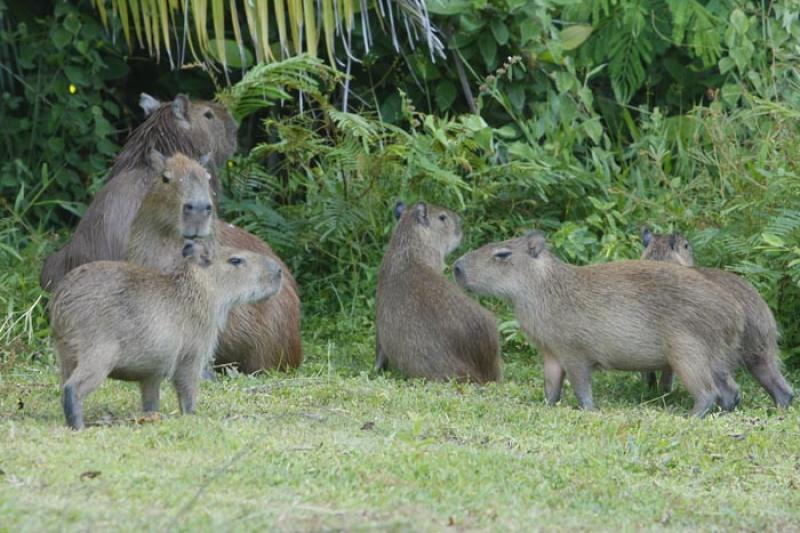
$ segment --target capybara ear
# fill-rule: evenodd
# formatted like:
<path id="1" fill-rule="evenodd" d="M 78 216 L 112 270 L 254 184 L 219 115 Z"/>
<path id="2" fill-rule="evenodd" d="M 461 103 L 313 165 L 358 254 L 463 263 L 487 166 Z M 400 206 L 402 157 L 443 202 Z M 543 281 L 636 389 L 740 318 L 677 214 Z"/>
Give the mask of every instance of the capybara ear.
<path id="1" fill-rule="evenodd" d="M 159 100 L 148 94 L 144 92 L 140 94 L 139 104 L 143 111 L 144 111 L 145 117 L 149 117 L 151 115 L 161 106 L 161 102 Z"/>
<path id="2" fill-rule="evenodd" d="M 429 222 L 426 203 L 420 202 L 415 205 L 414 210 L 414 215 L 418 223 L 428 226 Z"/>
<path id="3" fill-rule="evenodd" d="M 406 205 L 401 201 L 397 201 L 393 209 L 393 214 L 394 212 L 395 219 L 399 220 L 403 213 L 406 209 Z"/>
<path id="4" fill-rule="evenodd" d="M 670 249 L 675 250 L 677 241 L 678 235 L 677 233 L 674 233 L 670 235 L 669 240 L 669 245 Z"/>
<path id="5" fill-rule="evenodd" d="M 645 226 L 642 231 L 642 243 L 645 248 L 649 245 L 652 240 L 653 235 L 652 234 L 649 228 Z"/>
<path id="6" fill-rule="evenodd" d="M 154 172 L 158 174 L 162 174 L 166 167 L 166 157 L 162 153 L 155 149 L 154 149 L 149 152 L 148 157 L 148 162 L 151 168 Z"/>
<path id="7" fill-rule="evenodd" d="M 178 94 L 171 104 L 172 112 L 179 126 L 185 128 L 189 128 L 188 111 L 190 103 L 188 97 L 183 94 Z"/>
<path id="8" fill-rule="evenodd" d="M 531 231 L 526 234 L 527 245 L 528 247 L 528 252 L 532 257 L 537 258 L 546 247 L 546 242 L 544 236 L 540 232 L 536 231 Z"/>

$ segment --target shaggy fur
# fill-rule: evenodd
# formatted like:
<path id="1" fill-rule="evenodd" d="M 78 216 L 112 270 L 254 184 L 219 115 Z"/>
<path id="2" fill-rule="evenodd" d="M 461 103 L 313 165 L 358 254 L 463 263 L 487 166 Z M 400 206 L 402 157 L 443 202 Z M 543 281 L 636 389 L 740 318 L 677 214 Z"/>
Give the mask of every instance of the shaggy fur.
<path id="1" fill-rule="evenodd" d="M 784 407 L 790 405 L 794 395 L 793 390 L 781 373 L 777 342 L 778 338 L 777 324 L 769 307 L 755 288 L 744 279 L 734 273 L 712 268 L 695 267 L 694 270 L 726 290 L 742 305 L 745 315 L 744 331 L 741 344 L 735 358 L 731 360 L 731 374 L 739 365 L 744 365 L 771 397 L 777 406 Z M 665 261 L 689 267 L 694 265 L 692 246 L 680 233 L 668 235 L 653 234 L 646 228 L 643 234 L 643 244 L 645 248 L 641 259 Z M 663 371 L 661 380 L 662 384 L 667 380 L 671 380 L 672 371 Z M 655 375 L 648 374 L 647 378 L 650 383 L 655 382 Z"/>
<path id="2" fill-rule="evenodd" d="M 695 401 L 692 413 L 702 417 L 724 395 L 719 389 L 721 378 L 729 367 L 731 354 L 738 345 L 744 325 L 743 309 L 729 294 L 694 271 L 676 265 L 647 261 L 625 261 L 579 267 L 563 263 L 548 251 L 542 234 L 533 232 L 523 237 L 487 245 L 460 258 L 453 267 L 457 281 L 465 288 L 511 301 L 521 326 L 545 359 L 545 384 L 547 401 L 552 404 L 559 401 L 564 374 L 569 380 L 583 409 L 593 409 L 591 374 L 594 369 L 649 370 L 675 369 Z"/>
<path id="3" fill-rule="evenodd" d="M 502 373 L 498 332 L 494 317 L 445 278 L 442 273 L 446 256 L 458 247 L 462 236 L 459 217 L 455 213 L 439 207 L 419 203 L 408 209 L 398 209 L 400 218 L 379 271 L 376 304 L 377 309 L 376 332 L 376 369 L 392 368 L 409 377 L 436 380 L 469 380 L 479 383 L 502 380 Z"/>
<path id="4" fill-rule="evenodd" d="M 281 287 L 281 268 L 275 261 L 255 253 L 221 247 L 211 258 L 202 245 L 186 244 L 183 254 L 187 256 L 174 272 L 162 273 L 125 262 L 92 262 L 72 270 L 57 287 L 50 304 L 50 318 L 54 342 L 60 363 L 64 410 L 68 425 L 75 429 L 83 429 L 82 401 L 107 378 L 140 382 L 143 411 L 158 411 L 160 381 L 171 379 L 176 389 L 182 413 L 192 413 L 195 408 L 197 389 L 202 369 L 212 356 L 219 332 L 224 326 L 230 309 L 239 304 L 261 300 L 275 294 Z"/>
<path id="5" fill-rule="evenodd" d="M 153 179 L 158 176 L 150 164 L 149 155 L 155 150 L 167 156 L 180 152 L 192 158 L 198 158 L 209 153 L 213 164 L 211 169 L 213 190 L 219 190 L 216 169 L 232 155 L 236 148 L 236 125 L 231 115 L 223 106 L 205 101 L 191 102 L 184 96 L 179 94 L 174 101 L 158 106 L 146 120 L 132 133 L 115 162 L 108 181 L 97 194 L 79 223 L 69 243 L 46 259 L 39 279 L 43 289 L 52 290 L 68 271 L 84 263 L 100 260 L 119 260 L 125 257 L 130 227 L 143 198 L 149 189 Z"/>

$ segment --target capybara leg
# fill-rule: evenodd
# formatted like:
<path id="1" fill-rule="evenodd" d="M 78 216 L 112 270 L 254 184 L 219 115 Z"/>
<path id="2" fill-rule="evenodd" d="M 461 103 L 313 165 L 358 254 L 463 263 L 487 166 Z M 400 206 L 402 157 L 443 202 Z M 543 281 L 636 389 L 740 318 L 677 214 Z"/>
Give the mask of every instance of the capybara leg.
<path id="1" fill-rule="evenodd" d="M 67 362 L 63 357 L 59 362 L 60 370 L 60 382 L 62 386 L 65 384 L 72 374 L 76 366 L 76 362 L 72 361 Z"/>
<path id="2" fill-rule="evenodd" d="M 566 374 L 576 396 L 580 409 L 585 410 L 594 410 L 592 394 L 591 373 L 591 367 L 588 365 L 581 365 L 577 364 L 566 367 Z"/>
<path id="3" fill-rule="evenodd" d="M 641 372 L 642 377 L 646 384 L 647 390 L 656 390 L 658 382 L 657 376 L 656 372 Z"/>
<path id="4" fill-rule="evenodd" d="M 82 406 L 82 402 L 77 396 L 74 384 L 68 384 L 63 387 L 63 394 L 62 398 L 63 408 L 67 425 L 74 430 L 82 430 L 84 426 Z"/>
<path id="5" fill-rule="evenodd" d="M 544 367 L 544 380 L 545 396 L 547 404 L 551 406 L 559 402 L 561 395 L 565 373 L 559 362 L 549 352 L 542 350 L 541 352 L 543 357 Z"/>
<path id="6" fill-rule="evenodd" d="M 373 369 L 377 372 L 382 371 L 386 369 L 388 365 L 388 361 L 376 338 L 376 361 Z"/>
<path id="7" fill-rule="evenodd" d="M 663 394 L 667 394 L 672 392 L 674 381 L 674 373 L 671 368 L 669 369 L 662 370 L 660 379 L 659 384 L 659 391 Z"/>
<path id="8" fill-rule="evenodd" d="M 670 354 L 670 365 L 674 372 L 677 373 L 685 387 L 693 397 L 695 402 L 690 414 L 702 418 L 712 409 L 716 402 L 719 395 L 715 382 L 713 373 L 709 365 L 713 357 L 708 351 L 703 342 L 688 336 L 684 337 L 680 336 L 672 339 Z"/>
<path id="9" fill-rule="evenodd" d="M 159 411 L 160 405 L 160 389 L 161 377 L 153 378 L 139 382 L 142 404 L 142 410 L 146 413 L 153 413 Z"/>
<path id="10" fill-rule="evenodd" d="M 173 384 L 175 388 L 182 414 L 193 414 L 195 410 L 198 387 L 201 370 L 187 366 L 188 367 L 178 369 L 173 379 Z"/>
<path id="11" fill-rule="evenodd" d="M 718 402 L 722 410 L 728 412 L 733 411 L 740 402 L 741 398 L 739 387 L 730 373 L 726 371 L 715 374 L 715 383 L 719 393 Z"/>
<path id="12" fill-rule="evenodd" d="M 779 370 L 778 365 L 777 357 L 773 352 L 764 356 L 758 357 L 746 360 L 746 366 L 750 372 L 764 389 L 766 390 L 778 407 L 788 407 L 791 403 L 794 396 L 794 392 Z"/>
<path id="13" fill-rule="evenodd" d="M 106 378 L 109 372 L 103 367 L 97 367 L 89 369 L 88 366 L 83 366 L 79 364 L 74 370 L 64 386 L 63 393 L 63 403 L 67 424 L 74 429 L 82 429 L 84 426 L 83 420 L 82 405 L 83 400 L 101 384 Z"/>

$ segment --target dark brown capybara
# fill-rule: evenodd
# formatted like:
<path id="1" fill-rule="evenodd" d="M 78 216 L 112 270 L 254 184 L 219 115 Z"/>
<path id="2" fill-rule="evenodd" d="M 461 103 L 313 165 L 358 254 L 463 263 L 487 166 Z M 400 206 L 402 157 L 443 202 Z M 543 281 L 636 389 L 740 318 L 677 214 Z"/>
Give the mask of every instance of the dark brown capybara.
<path id="1" fill-rule="evenodd" d="M 159 410 L 160 384 L 163 379 L 171 380 L 176 390 L 182 413 L 194 413 L 200 373 L 212 356 L 219 332 L 224 326 L 231 309 L 237 305 L 270 297 L 281 289 L 281 266 L 270 258 L 251 252 L 221 247 L 211 256 L 202 244 L 188 243 L 183 248 L 184 260 L 174 272 L 164 273 L 122 261 L 101 261 L 88 263 L 70 271 L 56 288 L 49 306 L 52 333 L 60 363 L 64 410 L 67 424 L 76 430 L 84 427 L 83 400 L 107 378 L 139 382 L 144 412 L 153 412 Z"/>
<path id="2" fill-rule="evenodd" d="M 376 301 L 377 312 L 376 329 L 376 370 L 391 368 L 408 377 L 435 380 L 466 380 L 482 383 L 502 380 L 502 365 L 499 349 L 499 337 L 495 317 L 443 276 L 444 260 L 460 243 L 462 234 L 459 216 L 446 209 L 420 202 L 407 209 L 401 202 L 394 209 L 399 220 L 379 270 Z"/>
<path id="3" fill-rule="evenodd" d="M 740 365 L 744 365 L 771 397 L 778 407 L 788 407 L 795 393 L 780 371 L 777 324 L 769 307 L 755 288 L 742 277 L 734 273 L 714 268 L 694 267 L 693 249 L 690 242 L 680 233 L 666 234 L 654 234 L 646 227 L 642 235 L 642 241 L 645 248 L 641 258 L 645 260 L 664 261 L 690 267 L 729 292 L 743 307 L 745 315 L 744 330 L 737 357 L 732 362 L 731 373 Z M 662 372 L 662 388 L 666 388 L 666 383 L 671 383 L 671 370 Z M 649 383 L 655 383 L 655 373 L 649 373 L 647 377 Z"/>
<path id="4" fill-rule="evenodd" d="M 234 308 L 217 345 L 215 360 L 217 364 L 237 364 L 240 371 L 249 373 L 269 369 L 285 369 L 297 367 L 302 359 L 300 332 L 300 304 L 295 281 L 284 264 L 264 242 L 244 231 L 217 219 L 215 210 L 210 200 L 211 193 L 209 174 L 199 163 L 179 153 L 167 158 L 154 151 L 150 158 L 151 165 L 162 177 L 154 182 L 141 204 L 140 210 L 132 224 L 127 260 L 140 265 L 166 272 L 173 270 L 181 262 L 180 245 L 184 239 L 204 240 L 209 247 L 223 246 L 251 251 L 270 257 L 281 266 L 284 278 L 283 287 L 279 293 L 268 299 Z"/>
<path id="5" fill-rule="evenodd" d="M 510 301 L 521 326 L 544 358 L 545 396 L 550 405 L 558 403 L 565 373 L 573 388 L 582 409 L 593 409 L 591 374 L 597 368 L 639 371 L 674 369 L 695 400 L 692 414 L 703 417 L 717 401 L 725 403 L 734 400 L 718 389 L 719 376 L 727 373 L 730 356 L 738 345 L 744 326 L 743 308 L 728 293 L 696 272 L 676 265 L 650 261 L 623 261 L 579 267 L 560 262 L 548 249 L 542 233 L 531 232 L 522 237 L 486 245 L 461 257 L 454 265 L 455 276 L 460 285 L 478 293 L 490 295 Z"/>
<path id="6" fill-rule="evenodd" d="M 134 130 L 115 161 L 107 182 L 95 196 L 68 243 L 46 259 L 40 277 L 42 289 L 51 290 L 69 270 L 87 262 L 101 260 L 122 260 L 126 254 L 130 227 L 144 196 L 147 192 L 155 175 L 148 158 L 154 149 L 167 156 L 180 152 L 192 158 L 198 158 L 210 153 L 211 162 L 210 167 L 212 188 L 215 192 L 220 189 L 216 171 L 235 151 L 237 144 L 237 126 L 231 115 L 222 105 L 204 101 L 191 102 L 185 95 L 178 95 L 173 101 L 163 104 L 144 94 L 140 103 L 149 113 L 148 118 Z"/>

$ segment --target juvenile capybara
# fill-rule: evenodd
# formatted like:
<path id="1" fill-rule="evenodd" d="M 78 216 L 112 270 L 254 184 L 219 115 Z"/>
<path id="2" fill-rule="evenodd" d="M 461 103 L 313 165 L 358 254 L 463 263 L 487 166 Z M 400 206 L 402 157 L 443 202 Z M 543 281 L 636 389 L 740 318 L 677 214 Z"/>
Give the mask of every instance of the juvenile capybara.
<path id="1" fill-rule="evenodd" d="M 745 317 L 744 330 L 741 343 L 736 358 L 731 361 L 733 365 L 731 372 L 739 365 L 744 365 L 771 397 L 777 406 L 786 408 L 791 402 L 795 393 L 780 371 L 777 324 L 769 307 L 754 287 L 743 278 L 734 273 L 714 268 L 694 267 L 697 272 L 726 290 L 743 306 Z M 681 233 L 665 234 L 653 234 L 646 227 L 642 235 L 642 241 L 645 248 L 641 259 L 670 262 L 688 267 L 694 266 L 693 250 L 688 240 Z M 661 381 L 670 380 L 671 371 L 663 371 Z M 655 376 L 648 376 L 648 381 L 655 381 Z"/>
<path id="2" fill-rule="evenodd" d="M 593 409 L 591 373 L 596 368 L 641 371 L 674 369 L 695 400 L 692 414 L 704 416 L 716 401 L 726 402 L 732 400 L 718 389 L 718 382 L 724 381 L 731 354 L 739 344 L 744 322 L 742 307 L 728 293 L 692 270 L 666 263 L 647 261 L 624 261 L 579 267 L 561 262 L 547 248 L 542 233 L 531 232 L 522 237 L 486 245 L 461 257 L 454 265 L 454 274 L 460 285 L 474 291 L 510 301 L 521 326 L 544 359 L 545 395 L 549 405 L 558 402 L 565 372 L 582 409 Z"/>
<path id="3" fill-rule="evenodd" d="M 219 191 L 217 170 L 235 151 L 237 144 L 237 125 L 223 105 L 202 101 L 191 102 L 185 95 L 178 95 L 173 101 L 163 104 L 146 95 L 142 95 L 141 104 L 149 114 L 148 118 L 134 130 L 115 161 L 107 182 L 97 194 L 83 216 L 69 242 L 46 259 L 40 277 L 42 289 L 51 290 L 69 270 L 87 262 L 101 260 L 120 260 L 125 257 L 130 227 L 145 194 L 156 176 L 149 162 L 149 154 L 155 149 L 166 156 L 179 152 L 195 159 L 210 153 L 211 190 Z"/>
<path id="4" fill-rule="evenodd" d="M 236 364 L 241 372 L 252 373 L 260 370 L 294 368 L 300 364 L 302 357 L 300 337 L 300 305 L 295 281 L 284 264 L 263 241 L 236 227 L 217 220 L 211 200 L 209 173 L 197 162 L 179 153 L 167 158 L 154 150 L 149 159 L 152 167 L 162 178 L 155 181 L 142 201 L 140 209 L 132 224 L 127 260 L 139 265 L 167 272 L 174 269 L 181 261 L 180 246 L 184 239 L 203 239 L 209 247 L 223 246 L 255 252 L 275 260 L 282 268 L 284 280 L 282 290 L 270 299 L 234 308 L 217 346 L 215 360 L 216 364 Z"/>
<path id="5" fill-rule="evenodd" d="M 190 243 L 183 247 L 184 261 L 176 271 L 163 273 L 121 261 L 103 261 L 88 263 L 69 272 L 57 287 L 50 303 L 50 318 L 53 337 L 60 364 L 63 389 L 63 406 L 67 424 L 74 429 L 84 428 L 82 401 L 107 378 L 139 382 L 144 412 L 153 412 L 159 409 L 160 381 L 170 379 L 175 387 L 182 413 L 194 413 L 198 384 L 202 370 L 212 356 L 219 331 L 223 328 L 232 307 L 270 297 L 280 289 L 282 272 L 279 264 L 268 257 L 246 251 L 220 247 L 211 256 L 203 245 Z"/>
<path id="6" fill-rule="evenodd" d="M 469 380 L 479 383 L 502 380 L 502 373 L 497 325 L 493 316 L 443 276 L 444 260 L 460 243 L 462 236 L 461 224 L 458 215 L 446 209 L 420 202 L 407 209 L 401 202 L 395 208 L 395 215 L 399 220 L 379 269 L 376 302 L 377 311 L 376 330 L 376 370 L 391 368 L 408 377 L 436 380 Z"/>

